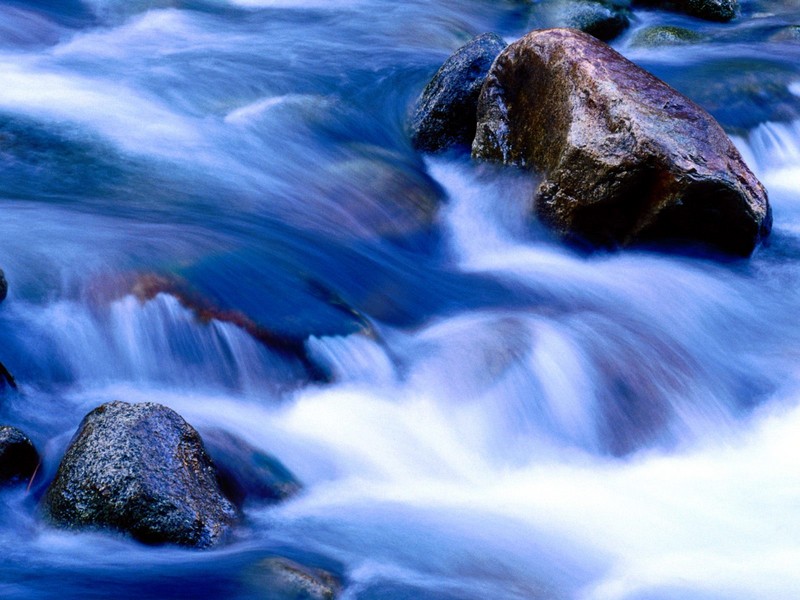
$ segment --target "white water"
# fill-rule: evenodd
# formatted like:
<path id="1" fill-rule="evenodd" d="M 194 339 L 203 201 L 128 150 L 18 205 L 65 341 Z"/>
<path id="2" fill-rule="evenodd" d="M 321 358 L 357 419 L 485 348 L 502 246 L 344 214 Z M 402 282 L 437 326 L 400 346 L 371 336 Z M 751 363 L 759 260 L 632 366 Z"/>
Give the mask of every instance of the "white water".
<path id="1" fill-rule="evenodd" d="M 766 122 L 736 141 L 771 194 L 775 215 L 773 243 L 743 265 L 637 252 L 583 256 L 562 247 L 523 219 L 534 182 L 450 157 L 421 162 L 407 147 L 401 126 L 405 105 L 463 32 L 493 28 L 501 8 L 478 2 L 393 5 L 391 18 L 375 19 L 377 2 L 243 2 L 210 4 L 247 8 L 235 25 L 217 15 L 148 3 L 90 2 L 100 26 L 70 33 L 35 12 L 3 11 L 33 29 L 0 54 L 0 111 L 75 142 L 87 143 L 117 168 L 94 189 L 44 190 L 33 198 L 5 198 L 0 263 L 12 284 L 9 299 L 0 308 L 3 359 L 18 376 L 21 392 L 3 397 L 3 417 L 27 428 L 45 454 L 44 476 L 51 472 L 77 423 L 88 410 L 107 400 L 157 401 L 171 406 L 198 428 L 224 428 L 283 461 L 307 487 L 301 496 L 278 506 L 248 509 L 246 523 L 232 545 L 202 555 L 184 550 L 147 548 L 110 535 L 56 532 L 44 524 L 22 489 L 2 495 L 0 541 L 8 550 L 0 577 L 0 595 L 9 598 L 256 598 L 243 566 L 279 550 L 338 562 L 348 584 L 343 599 L 565 598 L 579 600 L 789 599 L 800 596 L 800 437 L 800 341 L 797 237 L 800 231 L 800 126 Z M 125 294 L 101 302 L 89 292 L 111 272 L 183 270 L 232 304 L 252 296 L 272 313 L 274 298 L 294 304 L 292 278 L 320 280 L 366 307 L 407 303 L 418 320 L 405 324 L 371 318 L 372 334 L 314 335 L 305 343 L 312 358 L 332 373 L 333 383 L 297 385 L 302 372 L 228 322 L 203 323 L 168 295 L 143 303 Z M 373 167 L 395 163 L 397 181 L 431 176 L 447 196 L 437 221 L 444 235 L 439 257 L 411 256 L 377 246 L 380 229 L 339 197 L 366 198 L 391 217 L 383 196 L 372 197 Z M 443 272 L 470 276 L 476 294 L 493 282 L 506 286 L 507 300 L 427 310 L 417 297 L 467 293 L 435 285 Z M 394 260 L 422 278 L 387 278 L 378 270 Z M 265 218 L 275 214 L 317 237 L 282 229 Z M 246 589 L 214 588 L 215 578 L 237 581 Z M 35 173 L 64 168 L 50 155 Z M 342 175 L 341 163 L 363 159 Z"/>

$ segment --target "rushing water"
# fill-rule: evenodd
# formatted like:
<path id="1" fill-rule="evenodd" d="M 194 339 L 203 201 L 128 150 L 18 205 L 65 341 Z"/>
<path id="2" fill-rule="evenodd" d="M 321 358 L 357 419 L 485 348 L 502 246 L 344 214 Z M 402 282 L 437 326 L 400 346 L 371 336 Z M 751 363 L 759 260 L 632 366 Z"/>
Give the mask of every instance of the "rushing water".
<path id="1" fill-rule="evenodd" d="M 769 191 L 776 221 L 771 243 L 745 262 L 634 251 L 586 256 L 570 251 L 525 218 L 531 178 L 452 155 L 428 160 L 412 151 L 404 128 L 408 109 L 429 77 L 453 49 L 478 32 L 495 31 L 510 41 L 543 23 L 535 3 L 486 0 L 62 0 L 2 1 L 0 5 L 0 263 L 11 285 L 0 309 L 0 357 L 21 385 L 1 398 L 0 418 L 27 431 L 46 458 L 33 488 L 2 491 L 0 501 L 0 597 L 9 599 L 120 598 L 268 598 L 256 564 L 275 553 L 328 569 L 345 579 L 345 600 L 532 598 L 593 600 L 784 599 L 800 597 L 800 151 L 800 43 L 776 34 L 800 20 L 796 1 L 743 0 L 743 18 L 718 25 L 658 11 L 641 10 L 615 47 L 706 106 L 723 123 Z M 111 399 L 161 402 L 176 410 L 198 428 L 223 428 L 281 459 L 306 484 L 303 494 L 279 506 L 249 507 L 235 541 L 211 552 L 147 547 L 113 535 L 68 533 L 47 527 L 35 502 L 83 414 Z M 145 302 L 131 294 L 130 281 L 142 272 L 176 276 L 223 310 L 238 311 L 274 334 L 304 340 L 310 359 L 332 382 L 311 377 L 303 360 L 262 345 L 234 321 L 201 319 L 172 296 L 161 294 Z M 687 47 L 639 48 L 632 41 L 637 31 L 653 23 L 687 26 L 708 37 Z"/>

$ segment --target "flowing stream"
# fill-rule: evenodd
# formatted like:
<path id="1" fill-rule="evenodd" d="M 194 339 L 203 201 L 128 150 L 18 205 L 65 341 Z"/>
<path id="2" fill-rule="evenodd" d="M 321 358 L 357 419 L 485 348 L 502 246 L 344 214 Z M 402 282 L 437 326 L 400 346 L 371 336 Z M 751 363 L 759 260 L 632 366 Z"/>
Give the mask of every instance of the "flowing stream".
<path id="1" fill-rule="evenodd" d="M 0 395 L 0 421 L 26 430 L 45 458 L 34 484 L 0 492 L 0 597 L 10 600 L 270 598 L 258 571 L 259 560 L 277 554 L 329 570 L 345 580 L 344 600 L 574 599 L 579 600 L 774 600 L 800 597 L 800 100 L 800 36 L 781 35 L 800 23 L 800 6 L 793 0 L 743 0 L 742 17 L 729 24 L 710 23 L 663 11 L 639 9 L 614 47 L 703 105 L 719 119 L 770 193 L 775 225 L 770 243 L 744 262 L 636 250 L 585 255 L 565 247 L 525 217 L 535 181 L 527 174 L 474 163 L 461 154 L 425 158 L 412 150 L 405 127 L 408 111 L 424 85 L 451 52 L 479 32 L 494 31 L 510 42 L 543 23 L 535 4 L 505 0 L 0 0 L 0 262 L 11 287 L 0 309 L 0 358 L 20 384 Z M 42 521 L 37 502 L 83 414 L 114 399 L 165 403 L 199 429 L 224 429 L 280 459 L 305 484 L 301 495 L 278 505 L 250 506 L 232 542 L 206 552 L 142 545 L 114 534 L 61 532 Z M 301 359 L 260 343 L 235 321 L 199 317 L 173 295 L 136 296 L 130 282 L 143 274 L 177 277 L 223 311 L 237 312 L 278 336 L 303 340 L 309 359 L 330 381 L 312 377 Z M 690 45 L 647 48 L 633 42 L 638 31 L 655 24 L 689 27 L 706 38 Z"/>

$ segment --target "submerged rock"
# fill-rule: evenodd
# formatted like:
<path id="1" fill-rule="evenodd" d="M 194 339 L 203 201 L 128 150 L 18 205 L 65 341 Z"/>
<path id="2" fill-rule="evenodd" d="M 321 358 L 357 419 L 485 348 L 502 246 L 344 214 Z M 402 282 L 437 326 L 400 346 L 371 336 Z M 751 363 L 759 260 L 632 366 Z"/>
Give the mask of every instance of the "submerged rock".
<path id="1" fill-rule="evenodd" d="M 0 268 L 0 303 L 7 297 L 8 288 L 8 284 L 3 270 Z"/>
<path id="2" fill-rule="evenodd" d="M 736 17 L 739 10 L 739 0 L 634 0 L 634 4 L 645 6 L 652 6 L 683 13 L 703 19 L 724 22 L 729 21 Z"/>
<path id="3" fill-rule="evenodd" d="M 216 429 L 202 432 L 206 449 L 217 469 L 218 480 L 225 495 L 239 506 L 251 501 L 277 502 L 296 494 L 302 487 L 292 473 L 275 458 L 255 448 L 243 440 L 225 431 Z"/>
<path id="4" fill-rule="evenodd" d="M 713 118 L 698 106 L 603 43 L 586 34 L 568 29 L 534 31 L 508 47 L 496 60 L 485 83 L 479 103 L 477 132 L 473 147 L 473 156 L 523 166 L 539 171 L 545 176 L 536 193 L 534 210 L 541 220 L 562 236 L 573 241 L 608 246 L 655 242 L 697 243 L 731 254 L 748 255 L 771 230 L 771 214 L 765 189 L 745 165 L 734 145 Z"/>
<path id="5" fill-rule="evenodd" d="M 800 97 L 792 93 L 791 86 L 797 78 L 796 69 L 778 61 L 761 58 L 738 57 L 734 56 L 684 65 L 681 69 L 677 70 L 655 63 L 651 66 L 657 75 L 661 73 L 675 87 L 705 109 L 729 132 L 746 137 L 750 130 L 767 121 L 789 122 L 800 119 Z"/>
<path id="6" fill-rule="evenodd" d="M 223 495 L 219 488 L 214 467 L 197 432 L 173 410 L 155 403 L 128 404 L 113 401 L 96 408 L 83 419 L 44 498 L 44 511 L 54 524 L 69 528 L 108 528 L 127 533 L 139 541 L 151 544 L 169 543 L 202 548 L 218 543 L 228 532 L 237 515 L 234 507 Z"/>
<path id="7" fill-rule="evenodd" d="M 39 462 L 39 455 L 30 439 L 20 430 L 10 426 L 0 426 L 0 486 L 30 480 L 38 468 Z"/>
<path id="8" fill-rule="evenodd" d="M 242 311 L 221 308 L 210 299 L 196 291 L 187 280 L 171 274 L 139 273 L 126 278 L 121 282 L 112 282 L 111 287 L 115 289 L 117 296 L 120 291 L 133 294 L 140 302 L 145 303 L 152 300 L 161 293 L 174 297 L 184 308 L 192 311 L 200 323 L 208 323 L 213 320 L 234 325 L 246 332 L 257 341 L 271 350 L 291 361 L 297 361 L 303 368 L 310 379 L 314 381 L 327 381 L 327 376 L 308 356 L 305 346 L 305 338 L 300 336 L 285 335 L 262 326 Z M 110 296 L 114 296 L 114 289 Z"/>
<path id="9" fill-rule="evenodd" d="M 261 600 L 332 600 L 339 595 L 341 588 L 341 583 L 334 575 L 324 570 L 307 567 L 282 557 L 271 557 L 261 561 L 251 569 L 248 575 L 248 583 L 252 590 L 252 596 Z"/>
<path id="10" fill-rule="evenodd" d="M 430 178 L 421 164 L 414 163 L 419 157 L 410 158 L 400 153 L 366 144 L 350 144 L 340 160 L 333 160 L 320 171 L 321 177 L 315 185 L 319 192 L 316 201 L 327 206 L 325 223 L 313 223 L 313 219 L 306 219 L 302 226 L 316 228 L 321 234 L 350 245 L 357 243 L 390 242 L 399 246 L 412 247 L 431 238 L 435 227 L 437 212 L 441 204 L 441 191 L 435 181 Z M 474 108 L 473 104 L 473 133 L 474 137 Z"/>
<path id="11" fill-rule="evenodd" d="M 656 26 L 646 28 L 636 33 L 631 42 L 631 46 L 638 47 L 650 47 L 684 45 L 700 42 L 706 39 L 703 35 L 682 27 L 668 26 Z"/>
<path id="12" fill-rule="evenodd" d="M 485 33 L 476 37 L 460 48 L 443 64 L 423 91 L 415 107 L 410 126 L 413 146 L 422 151 L 435 152 L 457 145 L 470 146 L 475 134 L 476 109 L 481 87 L 494 59 L 505 47 L 505 43 L 494 33 Z"/>
<path id="13" fill-rule="evenodd" d="M 769 37 L 769 41 L 774 42 L 787 42 L 800 43 L 800 25 L 792 25 L 783 27 L 776 31 Z"/>

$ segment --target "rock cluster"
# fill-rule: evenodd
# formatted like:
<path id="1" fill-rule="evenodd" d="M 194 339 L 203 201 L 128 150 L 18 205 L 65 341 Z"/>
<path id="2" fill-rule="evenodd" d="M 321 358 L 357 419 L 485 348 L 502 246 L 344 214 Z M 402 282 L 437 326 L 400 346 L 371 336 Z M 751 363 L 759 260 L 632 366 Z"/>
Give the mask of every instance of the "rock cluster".
<path id="1" fill-rule="evenodd" d="M 528 168 L 543 178 L 533 201 L 535 214 L 556 233 L 569 241 L 592 247 L 612 247 L 655 243 L 697 246 L 746 257 L 771 231 L 771 213 L 766 192 L 720 126 L 706 111 L 593 36 L 573 29 L 535 30 L 502 51 L 494 61 L 481 89 L 477 110 L 476 134 L 472 146 L 472 157 Z"/>

